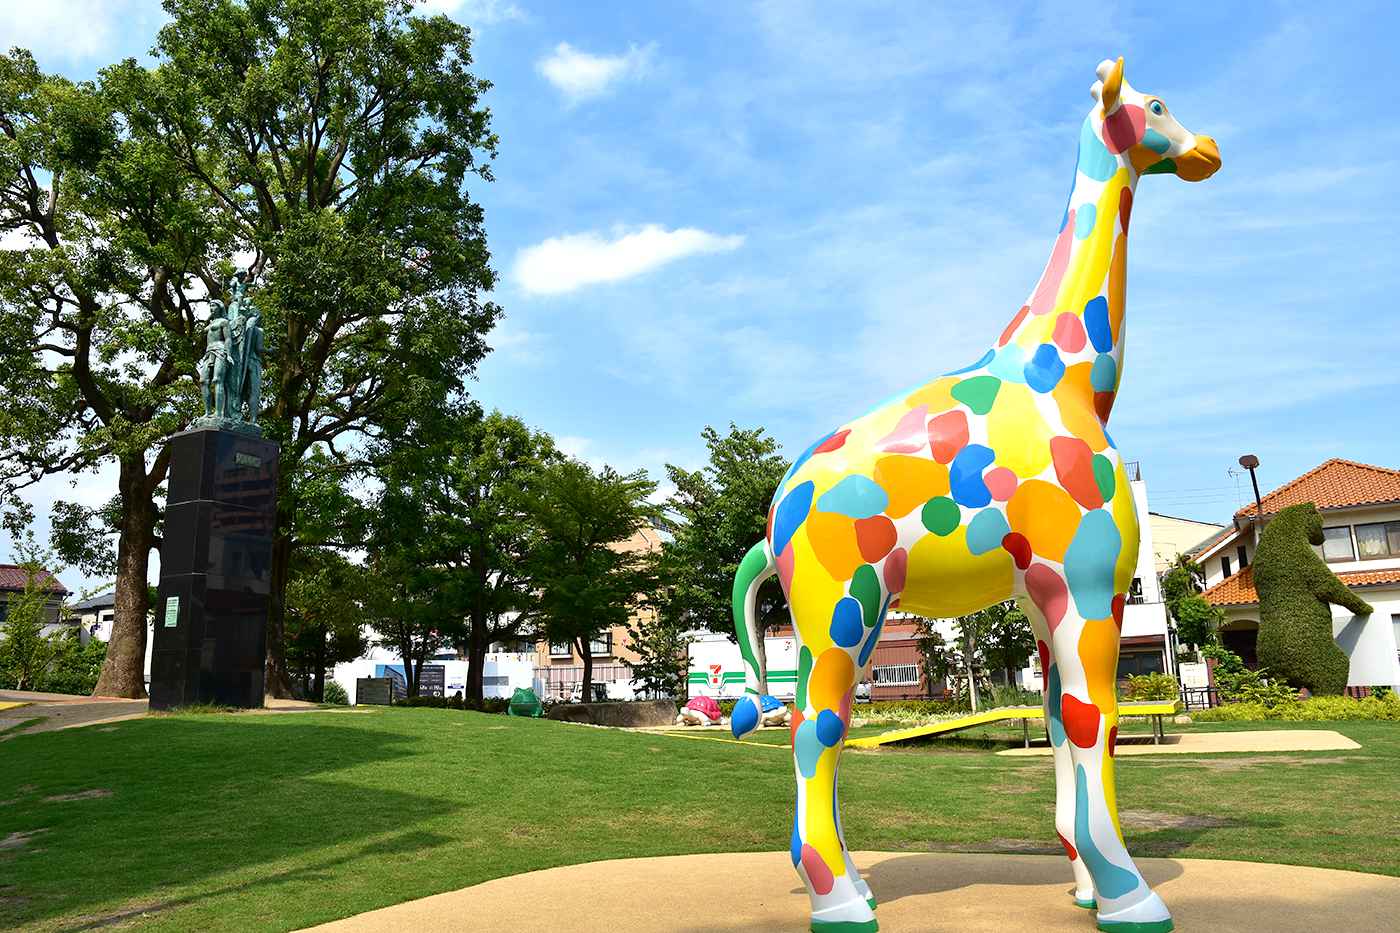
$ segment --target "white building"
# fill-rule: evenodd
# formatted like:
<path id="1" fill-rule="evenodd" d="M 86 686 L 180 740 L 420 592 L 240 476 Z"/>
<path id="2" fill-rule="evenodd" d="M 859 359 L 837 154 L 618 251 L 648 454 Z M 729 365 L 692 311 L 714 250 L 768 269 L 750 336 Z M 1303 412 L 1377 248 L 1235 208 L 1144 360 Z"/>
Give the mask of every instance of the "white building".
<path id="1" fill-rule="evenodd" d="M 543 694 L 541 684 L 535 674 L 535 657 L 533 653 L 492 652 L 486 655 L 483 688 L 484 696 L 509 699 L 517 687 L 534 688 L 538 696 Z M 383 647 L 371 647 L 362 658 L 336 665 L 331 678 L 344 688 L 351 704 L 356 703 L 356 686 L 358 678 L 377 677 L 391 677 L 402 687 L 406 681 L 403 660 L 397 653 Z M 453 651 L 438 654 L 426 662 L 420 681 L 421 694 L 425 696 L 450 696 L 465 691 L 469 662 L 457 658 Z"/>
<path id="2" fill-rule="evenodd" d="M 1333 458 L 1262 497 L 1264 518 L 1288 506 L 1310 502 L 1318 507 L 1324 528 L 1324 544 L 1316 549 L 1339 579 L 1375 609 L 1369 616 L 1356 616 L 1341 607 L 1332 606 L 1334 638 L 1351 660 L 1349 686 L 1400 685 L 1400 497 L 1400 470 Z M 1193 555 L 1206 571 L 1205 599 L 1225 612 L 1226 622 L 1221 631 L 1222 642 L 1252 667 L 1257 665 L 1256 643 L 1259 612 L 1251 565 L 1260 527 L 1257 505 L 1252 504 L 1236 512 L 1233 523 L 1200 545 Z"/>

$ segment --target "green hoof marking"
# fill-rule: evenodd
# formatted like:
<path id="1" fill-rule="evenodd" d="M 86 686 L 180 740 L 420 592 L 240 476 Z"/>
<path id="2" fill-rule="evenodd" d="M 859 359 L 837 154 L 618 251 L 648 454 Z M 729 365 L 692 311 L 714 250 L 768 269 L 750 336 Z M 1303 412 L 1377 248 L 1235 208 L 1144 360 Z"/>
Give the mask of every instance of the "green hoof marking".
<path id="1" fill-rule="evenodd" d="M 1132 921 L 1113 922 L 1100 920 L 1097 924 L 1097 929 L 1111 933 L 1168 933 L 1174 929 L 1173 921 L 1168 918 L 1163 920 L 1142 922 Z"/>
<path id="2" fill-rule="evenodd" d="M 1090 910 L 1096 910 L 1098 905 L 1096 899 L 1082 900 L 1076 897 L 1074 899 L 1074 905 L 1077 907 Z"/>
<path id="3" fill-rule="evenodd" d="M 813 920 L 810 925 L 810 933 L 878 933 L 878 922 L 874 919 L 862 922 L 856 921 L 825 921 Z"/>
<path id="4" fill-rule="evenodd" d="M 877 903 L 876 899 L 872 893 L 867 899 L 867 902 L 872 911 L 877 908 Z"/>

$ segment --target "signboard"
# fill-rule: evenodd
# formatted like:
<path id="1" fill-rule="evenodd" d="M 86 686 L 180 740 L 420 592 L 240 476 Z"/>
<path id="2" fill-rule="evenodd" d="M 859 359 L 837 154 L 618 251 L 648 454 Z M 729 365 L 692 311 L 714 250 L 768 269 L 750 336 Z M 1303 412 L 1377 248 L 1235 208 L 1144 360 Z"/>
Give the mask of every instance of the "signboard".
<path id="1" fill-rule="evenodd" d="M 445 667 L 441 665 L 423 665 L 419 685 L 419 695 L 426 697 L 445 697 Z"/>
<path id="2" fill-rule="evenodd" d="M 240 452 L 235 452 L 234 461 L 237 466 L 244 467 L 257 468 L 261 466 L 262 462 L 260 458 L 251 454 Z"/>
<path id="3" fill-rule="evenodd" d="M 387 677 L 377 677 L 373 678 L 357 678 L 356 683 L 356 705 L 390 705 L 392 696 L 392 679 Z"/>
<path id="4" fill-rule="evenodd" d="M 177 627 L 179 614 L 179 595 L 167 597 L 165 605 L 165 615 L 164 626 L 168 628 Z"/>

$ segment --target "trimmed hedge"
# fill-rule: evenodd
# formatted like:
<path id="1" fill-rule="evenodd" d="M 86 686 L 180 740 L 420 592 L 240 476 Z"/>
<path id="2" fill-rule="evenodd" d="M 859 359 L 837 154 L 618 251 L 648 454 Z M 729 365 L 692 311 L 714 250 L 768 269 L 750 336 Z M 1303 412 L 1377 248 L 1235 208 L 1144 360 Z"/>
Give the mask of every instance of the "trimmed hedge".
<path id="1" fill-rule="evenodd" d="M 1253 579 L 1259 595 L 1260 620 L 1257 642 L 1258 662 L 1275 676 L 1319 695 L 1341 695 L 1345 689 L 1350 665 L 1347 656 L 1334 642 L 1329 604 L 1336 604 L 1360 615 L 1369 614 L 1373 609 L 1343 585 L 1310 546 L 1323 544 L 1321 517 L 1312 502 L 1282 508 L 1262 530 L 1253 566 Z"/>
<path id="2" fill-rule="evenodd" d="M 1357 699 L 1346 697 L 1316 697 L 1308 700 L 1283 703 L 1270 707 L 1260 703 L 1231 703 L 1190 714 L 1193 722 L 1242 721 L 1318 721 L 1363 720 L 1400 721 L 1400 696 L 1391 693 L 1382 698 L 1374 696 Z"/>
<path id="3" fill-rule="evenodd" d="M 429 696 L 407 697 L 395 701 L 394 706 L 411 707 L 444 708 L 498 714 L 504 714 L 510 705 L 507 698 L 488 697 L 480 702 L 464 700 L 459 692 L 450 697 L 435 697 Z"/>

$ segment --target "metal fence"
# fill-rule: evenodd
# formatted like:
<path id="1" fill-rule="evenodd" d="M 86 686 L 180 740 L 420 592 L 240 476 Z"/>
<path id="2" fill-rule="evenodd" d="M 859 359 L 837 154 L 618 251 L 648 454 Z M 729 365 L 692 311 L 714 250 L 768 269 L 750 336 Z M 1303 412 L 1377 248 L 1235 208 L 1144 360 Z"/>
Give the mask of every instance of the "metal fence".
<path id="1" fill-rule="evenodd" d="M 1203 687 L 1199 688 L 1183 687 L 1181 691 L 1181 701 L 1186 711 L 1206 709 L 1219 705 L 1221 701 L 1218 689 L 1214 687 Z"/>
<path id="2" fill-rule="evenodd" d="M 540 680 L 545 698 L 564 699 L 569 698 L 575 687 L 581 684 L 583 679 L 583 667 L 579 666 L 560 666 L 536 667 L 535 676 Z M 629 685 L 633 675 L 631 668 L 625 664 L 611 663 L 613 664 L 595 664 L 592 669 L 592 680 L 595 685 L 621 682 Z"/>

